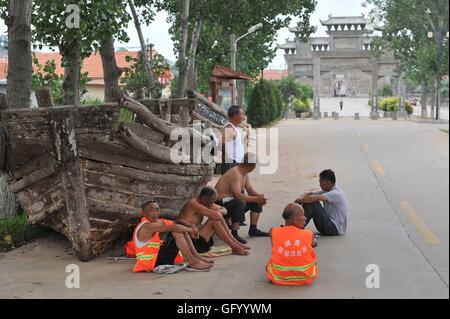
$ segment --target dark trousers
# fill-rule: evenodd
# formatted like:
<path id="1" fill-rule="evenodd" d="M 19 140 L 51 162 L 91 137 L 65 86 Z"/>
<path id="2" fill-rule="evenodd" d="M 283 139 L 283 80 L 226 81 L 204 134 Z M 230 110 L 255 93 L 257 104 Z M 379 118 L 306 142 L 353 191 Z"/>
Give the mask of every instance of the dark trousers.
<path id="1" fill-rule="evenodd" d="M 224 217 L 231 220 L 233 224 L 239 223 L 245 219 L 245 212 L 251 211 L 257 213 L 262 213 L 262 206 L 255 203 L 247 203 L 241 200 L 234 199 L 226 203 L 221 202 L 223 201 L 219 201 L 215 203 L 227 209 L 228 214 Z"/>
<path id="2" fill-rule="evenodd" d="M 304 204 L 302 205 L 304 209 L 305 213 L 306 221 L 306 226 L 312 219 L 317 229 L 322 235 L 327 236 L 338 236 L 339 234 L 337 229 L 334 223 L 330 219 L 326 213 L 324 208 L 320 202 L 316 202 L 309 204 Z"/>

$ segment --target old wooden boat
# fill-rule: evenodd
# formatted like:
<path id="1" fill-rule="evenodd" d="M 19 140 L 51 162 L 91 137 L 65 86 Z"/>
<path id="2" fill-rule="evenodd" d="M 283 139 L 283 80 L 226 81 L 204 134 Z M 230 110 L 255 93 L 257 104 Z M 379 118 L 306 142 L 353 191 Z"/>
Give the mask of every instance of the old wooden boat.
<path id="1" fill-rule="evenodd" d="M 212 136 L 207 136 L 191 126 L 192 119 L 202 120 L 205 126 L 220 128 L 226 123 L 226 114 L 222 109 L 193 92 L 190 99 L 158 101 L 136 101 L 121 92 L 118 103 L 87 106 L 49 106 L 32 109 L 5 109 L 0 112 L 1 127 L 0 136 L 0 169 L 9 172 L 11 190 L 16 194 L 31 223 L 44 225 L 66 236 L 70 241 L 79 260 L 87 261 L 102 253 L 121 236 L 129 233 L 138 222 L 141 204 L 148 199 L 158 200 L 164 215 L 176 214 L 185 202 L 196 194 L 213 176 L 214 164 L 205 163 L 193 164 L 174 164 L 170 159 L 170 148 L 174 142 L 168 137 L 174 128 L 182 126 L 189 130 L 191 137 L 196 136 L 206 146 Z M 140 120 L 129 123 L 119 122 L 119 114 L 123 108 L 134 113 Z"/>

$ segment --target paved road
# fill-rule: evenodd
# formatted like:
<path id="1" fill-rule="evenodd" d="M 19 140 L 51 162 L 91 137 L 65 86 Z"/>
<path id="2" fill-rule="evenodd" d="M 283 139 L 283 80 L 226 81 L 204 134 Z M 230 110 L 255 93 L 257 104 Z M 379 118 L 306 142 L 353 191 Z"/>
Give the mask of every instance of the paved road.
<path id="1" fill-rule="evenodd" d="M 79 263 L 70 255 L 67 241 L 53 236 L 0 256 L 0 298 L 84 297 L 91 298 L 362 298 L 449 298 L 449 262 L 449 136 L 438 129 L 449 126 L 389 120 L 372 121 L 365 119 L 360 121 L 323 119 L 319 121 L 288 120 L 279 123 L 279 169 L 276 175 L 254 175 L 255 186 L 270 197 L 270 202 L 262 216 L 261 226 L 266 229 L 281 223 L 281 212 L 284 206 L 301 192 L 318 187 L 317 176 L 322 169 L 333 168 L 337 173 L 339 185 L 347 194 L 350 204 L 348 235 L 340 238 L 320 238 L 317 250 L 320 273 L 319 279 L 310 287 L 280 287 L 269 284 L 264 275 L 264 269 L 270 253 L 269 239 L 250 239 L 252 254 L 247 257 L 231 256 L 217 259 L 215 267 L 210 273 L 183 273 L 167 276 L 131 273 L 132 263 L 107 261 L 104 256 L 88 263 Z M 65 267 L 73 262 L 79 264 L 81 269 L 81 289 L 65 289 Z M 366 289 L 366 267 L 370 264 L 379 265 L 381 272 L 381 289 Z"/>
<path id="2" fill-rule="evenodd" d="M 368 103 L 368 98 L 321 98 L 321 112 L 328 112 L 330 117 L 333 112 L 338 112 L 343 117 L 353 117 L 355 113 L 359 113 L 363 117 L 369 117 L 371 109 Z M 441 119 L 449 120 L 449 107 L 442 107 L 440 114 Z M 414 107 L 413 115 L 419 117 L 421 116 L 421 105 Z M 344 103 L 343 111 L 340 111 L 339 102 L 342 100 Z"/>

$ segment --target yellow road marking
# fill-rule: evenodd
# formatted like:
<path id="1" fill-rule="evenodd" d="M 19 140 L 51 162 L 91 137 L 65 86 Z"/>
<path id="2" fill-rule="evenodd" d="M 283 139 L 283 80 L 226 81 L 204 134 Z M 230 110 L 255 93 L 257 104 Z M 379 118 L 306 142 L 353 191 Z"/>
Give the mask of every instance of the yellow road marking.
<path id="1" fill-rule="evenodd" d="M 364 144 L 363 147 L 365 152 L 368 153 L 370 152 L 370 149 L 368 145 L 366 144 Z"/>
<path id="2" fill-rule="evenodd" d="M 406 201 L 400 201 L 400 206 L 401 208 L 409 218 L 415 226 L 425 241 L 426 242 L 430 244 L 440 244 L 440 242 L 433 232 L 429 229 L 421 218 L 411 205 Z"/>
<path id="3" fill-rule="evenodd" d="M 385 176 L 386 174 L 386 173 L 383 166 L 377 161 L 374 160 L 372 163 L 372 164 L 374 168 L 377 172 L 380 175 Z"/>
<path id="4" fill-rule="evenodd" d="M 357 132 L 357 136 L 360 138 L 364 137 L 363 136 L 361 132 Z"/>

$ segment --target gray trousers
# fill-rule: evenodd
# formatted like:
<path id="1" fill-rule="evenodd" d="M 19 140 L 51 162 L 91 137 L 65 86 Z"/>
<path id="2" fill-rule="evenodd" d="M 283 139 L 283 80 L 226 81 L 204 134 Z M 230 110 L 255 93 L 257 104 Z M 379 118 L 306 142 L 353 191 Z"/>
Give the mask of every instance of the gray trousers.
<path id="1" fill-rule="evenodd" d="M 326 213 L 324 208 L 320 202 L 313 202 L 315 203 L 305 204 L 302 205 L 304 209 L 305 213 L 306 221 L 306 226 L 312 219 L 317 229 L 322 235 L 327 236 L 338 236 L 339 234 L 337 229 L 334 223 L 330 219 Z"/>

